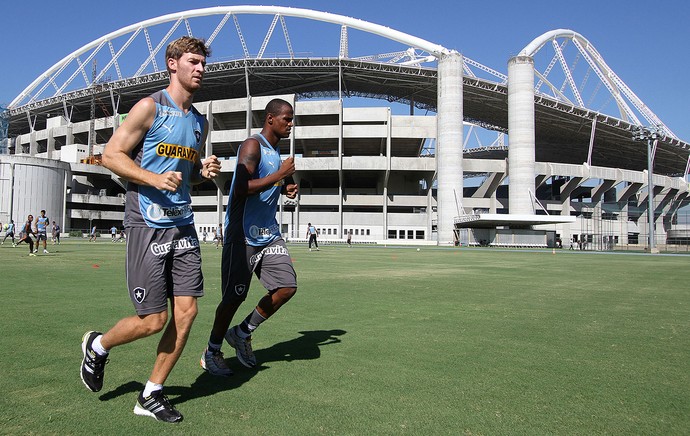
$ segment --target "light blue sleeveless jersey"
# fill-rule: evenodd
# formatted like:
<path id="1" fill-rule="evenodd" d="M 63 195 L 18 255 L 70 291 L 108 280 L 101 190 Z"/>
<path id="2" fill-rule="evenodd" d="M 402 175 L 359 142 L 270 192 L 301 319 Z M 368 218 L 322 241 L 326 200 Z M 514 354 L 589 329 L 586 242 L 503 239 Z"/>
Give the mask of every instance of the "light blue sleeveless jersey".
<path id="1" fill-rule="evenodd" d="M 132 157 L 136 164 L 149 171 L 160 174 L 170 171 L 181 172 L 183 181 L 176 192 L 160 190 L 150 186 L 143 186 L 130 182 L 127 191 L 124 226 L 131 227 L 169 228 L 193 224 L 194 220 L 191 204 L 190 182 L 195 162 L 199 156 L 202 147 L 201 143 L 206 119 L 193 107 L 185 114 L 174 102 L 165 89 L 151 95 L 156 104 L 156 115 L 152 125 L 142 141 L 133 151 Z"/>
<path id="2" fill-rule="evenodd" d="M 231 196 L 225 217 L 226 239 L 232 242 L 239 242 L 243 236 L 246 244 L 253 246 L 264 246 L 281 237 L 279 226 L 275 216 L 277 210 L 282 188 L 282 182 L 275 185 L 259 193 L 242 198 L 237 197 L 234 193 L 235 177 L 234 175 L 230 191 Z M 259 143 L 261 147 L 261 158 L 258 166 L 251 178 L 256 179 L 263 178 L 278 171 L 281 165 L 281 161 L 279 149 L 275 149 L 261 134 L 252 135 Z"/>
<path id="3" fill-rule="evenodd" d="M 49 222 L 49 218 L 47 217 L 40 217 L 40 215 L 37 219 L 37 223 L 36 227 L 38 232 L 45 233 L 47 229 L 47 226 Z"/>

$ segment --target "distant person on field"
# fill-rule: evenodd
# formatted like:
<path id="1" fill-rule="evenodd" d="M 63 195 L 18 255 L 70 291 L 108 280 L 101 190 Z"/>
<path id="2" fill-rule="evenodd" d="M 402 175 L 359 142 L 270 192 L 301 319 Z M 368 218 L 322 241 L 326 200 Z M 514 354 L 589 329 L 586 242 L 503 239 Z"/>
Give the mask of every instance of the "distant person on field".
<path id="1" fill-rule="evenodd" d="M 351 247 L 352 241 L 352 230 L 349 230 L 347 237 L 347 243 L 349 247 Z"/>
<path id="2" fill-rule="evenodd" d="M 50 222 L 49 218 L 45 216 L 47 215 L 45 210 L 41 210 L 39 215 L 36 219 L 36 226 L 37 234 L 36 248 L 34 249 L 34 253 L 38 252 L 39 246 L 41 241 L 43 241 L 43 253 L 48 255 L 47 246 L 47 229 Z"/>
<path id="3" fill-rule="evenodd" d="M 220 222 L 217 228 L 216 228 L 214 240 L 215 241 L 216 249 L 218 249 L 219 245 L 222 245 L 223 241 L 223 236 L 222 225 Z"/>
<path id="4" fill-rule="evenodd" d="M 54 220 L 52 223 L 52 239 L 53 245 L 57 244 L 58 246 L 60 243 L 60 236 L 61 228 Z"/>
<path id="5" fill-rule="evenodd" d="M 308 223 L 308 226 L 306 236 L 308 238 L 309 250 L 310 252 L 312 249 L 312 245 L 313 243 L 315 247 L 318 252 L 319 250 L 317 239 L 317 231 L 315 227 L 310 223 Z"/>
<path id="6" fill-rule="evenodd" d="M 34 242 L 31 235 L 36 235 L 32 227 L 32 225 L 34 218 L 31 214 L 27 216 L 27 220 L 24 224 L 20 238 L 16 245 L 18 245 L 22 242 L 28 243 L 29 247 L 29 256 L 35 256 L 34 251 Z"/>
<path id="7" fill-rule="evenodd" d="M 94 225 L 91 230 L 89 241 L 90 242 L 95 242 L 96 240 L 96 234 L 97 230 L 95 225 Z"/>
<path id="8" fill-rule="evenodd" d="M 217 308 L 207 347 L 201 355 L 201 366 L 211 374 L 221 376 L 230 376 L 232 372 L 225 362 L 221 348 L 224 339 L 235 349 L 237 357 L 241 364 L 249 368 L 256 368 L 257 362 L 251 344 L 253 332 L 293 297 L 297 288 L 296 275 L 289 252 L 281 235 L 276 215 L 282 193 L 292 200 L 297 196 L 298 188 L 291 178 L 295 171 L 294 157 L 289 157 L 282 162 L 278 145 L 281 139 L 289 137 L 293 125 L 294 109 L 288 101 L 273 98 L 267 105 L 264 112 L 264 122 L 261 132 L 244 140 L 239 148 L 236 167 L 231 184 L 226 212 L 223 250 L 221 264 L 222 298 Z M 267 292 L 242 322 L 230 328 L 233 317 L 247 296 L 254 273 Z"/>
<path id="9" fill-rule="evenodd" d="M 111 234 L 111 242 L 116 242 L 116 239 L 118 231 L 117 227 L 113 225 L 110 230 Z"/>
<path id="10" fill-rule="evenodd" d="M 2 244 L 4 244 L 5 240 L 9 237 L 11 237 L 12 242 L 13 246 L 16 246 L 15 241 L 15 225 L 13 220 L 9 220 L 11 221 L 6 225 L 9 227 L 7 227 L 5 235 L 3 239 Z"/>
<path id="11" fill-rule="evenodd" d="M 185 36 L 170 43 L 166 50 L 165 57 L 170 83 L 168 87 L 140 100 L 133 108 L 107 144 L 103 154 L 103 166 L 128 181 L 124 222 L 128 239 L 126 247 L 126 281 L 129 294 L 137 314 L 123 319 L 105 333 L 90 331 L 83 335 L 81 377 L 89 391 L 97 392 L 102 389 L 104 370 L 110 351 L 114 348 L 163 331 L 157 346 L 155 362 L 151 373 L 135 404 L 134 413 L 167 422 L 180 422 L 183 418 L 163 393 L 163 386 L 182 352 L 197 313 L 197 298 L 203 296 L 204 283 L 201 267 L 201 253 L 191 205 L 191 186 L 216 177 L 220 171 L 220 163 L 215 155 L 201 161 L 200 157 L 208 132 L 208 122 L 192 105 L 193 95 L 201 86 L 209 50 L 202 40 Z"/>

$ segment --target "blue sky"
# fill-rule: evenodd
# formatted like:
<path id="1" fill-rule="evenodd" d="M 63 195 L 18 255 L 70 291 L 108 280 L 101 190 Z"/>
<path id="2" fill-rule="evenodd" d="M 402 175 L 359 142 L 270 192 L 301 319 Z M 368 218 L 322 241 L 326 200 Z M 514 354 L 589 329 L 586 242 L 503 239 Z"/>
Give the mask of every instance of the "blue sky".
<path id="1" fill-rule="evenodd" d="M 232 3 L 219 1 L 181 1 L 177 0 L 97 2 L 78 0 L 62 2 L 37 0 L 20 2 L 4 2 L 0 16 L 0 27 L 4 32 L 5 51 L 3 66 L 0 70 L 0 104 L 7 104 L 40 74 L 68 54 L 100 36 L 137 22 L 174 12 L 214 6 L 248 4 L 300 7 L 345 15 L 390 27 L 456 50 L 473 59 L 499 71 L 506 73 L 508 59 L 517 53 L 534 38 L 549 30 L 567 28 L 582 34 L 594 45 L 609 65 L 652 111 L 683 140 L 690 142 L 690 83 L 688 79 L 690 28 L 690 2 L 658 0 L 640 7 L 637 2 L 611 0 L 563 2 L 547 1 L 523 1 L 464 2 L 460 0 L 392 1 L 351 0 L 243 1 Z M 292 34 L 300 30 L 290 28 Z"/>

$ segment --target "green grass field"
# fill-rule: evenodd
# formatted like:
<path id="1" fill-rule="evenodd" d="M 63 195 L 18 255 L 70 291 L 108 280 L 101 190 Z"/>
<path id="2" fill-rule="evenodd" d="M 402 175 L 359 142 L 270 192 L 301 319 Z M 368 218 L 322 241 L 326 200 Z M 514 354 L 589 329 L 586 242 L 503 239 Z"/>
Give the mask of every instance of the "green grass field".
<path id="1" fill-rule="evenodd" d="M 186 419 L 175 426 L 132 414 L 138 391 L 147 379 L 154 357 L 158 335 L 114 349 L 106 369 L 104 389 L 98 393 L 87 392 L 79 377 L 81 337 L 86 330 L 104 330 L 134 311 L 124 286 L 124 244 L 76 241 L 48 247 L 54 253 L 28 258 L 27 247 L 0 246 L 1 279 L 0 394 L 0 434 L 155 434 L 159 433 L 264 435 L 465 434 L 471 435 L 616 434 L 687 434 L 690 430 L 690 292 L 688 288 L 688 256 L 658 256 L 539 251 L 499 251 L 488 249 L 397 248 L 322 246 L 321 252 L 310 252 L 302 245 L 290 245 L 300 285 L 295 298 L 256 332 L 253 343 L 260 367 L 256 370 L 243 369 L 227 344 L 223 349 L 235 376 L 219 379 L 204 373 L 199 365 L 220 293 L 220 252 L 210 244 L 202 247 L 206 292 L 186 349 L 166 385 L 165 391 Z M 249 298 L 237 316 L 245 316 L 264 292 L 255 279 Z"/>

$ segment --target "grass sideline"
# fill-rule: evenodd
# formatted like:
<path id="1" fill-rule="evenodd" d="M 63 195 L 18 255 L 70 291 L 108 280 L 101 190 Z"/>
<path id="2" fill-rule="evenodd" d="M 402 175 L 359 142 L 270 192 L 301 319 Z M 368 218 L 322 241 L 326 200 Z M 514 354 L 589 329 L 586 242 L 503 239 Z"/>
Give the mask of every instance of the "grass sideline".
<path id="1" fill-rule="evenodd" d="M 26 246 L 1 245 L 2 283 L 0 362 L 3 389 L 0 398 L 0 434 L 250 434 L 254 435 L 359 434 L 687 434 L 690 424 L 690 296 L 688 289 L 688 257 L 537 251 L 467 249 L 322 246 L 319 252 L 309 252 L 304 245 L 289 245 L 301 285 L 295 298 L 257 332 L 253 341 L 260 369 L 243 369 L 227 344 L 223 349 L 235 375 L 227 379 L 211 377 L 200 369 L 198 360 L 207 340 L 219 294 L 219 251 L 211 244 L 202 246 L 206 293 L 187 346 L 164 390 L 186 419 L 178 425 L 163 424 L 131 413 L 139 390 L 149 375 L 158 335 L 115 349 L 106 370 L 104 391 L 88 393 L 78 377 L 81 335 L 89 329 L 105 329 L 134 311 L 124 288 L 124 244 L 67 240 L 61 246 L 48 246 L 52 254 L 28 258 Z M 248 313 L 263 292 L 256 279 L 238 317 Z"/>

